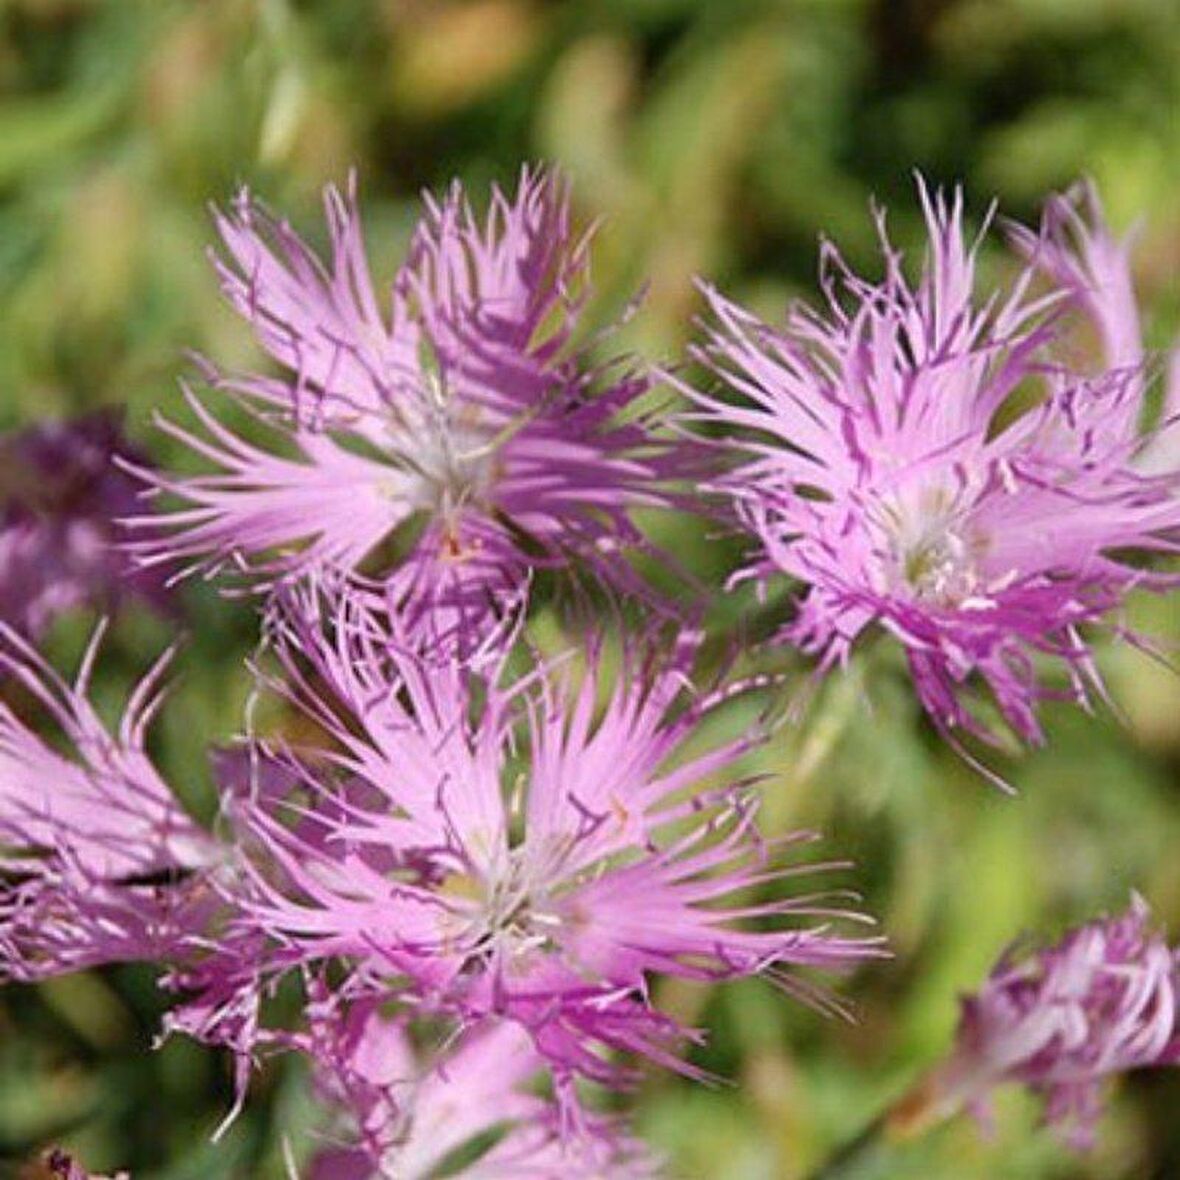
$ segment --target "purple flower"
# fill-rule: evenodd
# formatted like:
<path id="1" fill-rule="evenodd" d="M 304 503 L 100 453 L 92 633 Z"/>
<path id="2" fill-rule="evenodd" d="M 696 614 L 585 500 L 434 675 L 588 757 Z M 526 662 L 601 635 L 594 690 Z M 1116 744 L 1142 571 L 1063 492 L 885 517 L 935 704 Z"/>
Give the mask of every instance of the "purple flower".
<path id="1" fill-rule="evenodd" d="M 1162 404 L 1158 431 L 1151 435 L 1137 457 L 1137 467 L 1146 474 L 1175 474 L 1180 471 L 1180 341 L 1176 341 L 1167 359 Z"/>
<path id="2" fill-rule="evenodd" d="M 686 1032 L 650 1003 L 648 984 L 655 974 L 717 981 L 761 974 L 791 993 L 822 1003 L 826 996 L 788 967 L 840 968 L 882 951 L 878 939 L 843 937 L 830 928 L 832 919 L 858 919 L 842 893 L 765 896 L 797 874 L 836 866 L 786 864 L 782 853 L 811 835 L 759 839 L 751 797 L 741 786 L 705 791 L 700 783 L 723 772 L 754 740 L 744 736 L 687 757 L 684 747 L 722 695 L 694 696 L 687 683 L 695 644 L 688 639 L 664 662 L 630 649 L 621 672 L 608 674 L 594 653 L 581 680 L 536 670 L 507 685 L 451 663 L 426 662 L 383 638 L 373 619 L 346 598 L 328 632 L 299 619 L 280 643 L 291 697 L 332 740 L 328 750 L 282 755 L 299 771 L 303 790 L 283 806 L 262 799 L 241 817 L 243 846 L 259 850 L 250 865 L 255 893 L 240 904 L 273 940 L 276 969 L 343 959 L 377 996 L 395 996 L 468 1027 L 505 1018 L 527 1029 L 567 1101 L 574 1075 L 617 1087 L 631 1075 L 601 1053 L 603 1047 L 638 1052 L 671 1067 L 693 1072 L 676 1054 Z"/>
<path id="3" fill-rule="evenodd" d="M 1006 722 L 1028 743 L 1043 741 L 1036 710 L 1039 700 L 1063 693 L 1041 681 L 1037 657 L 1055 658 L 1068 674 L 1068 695 L 1085 705 L 1098 678 L 1081 628 L 1104 620 L 1134 586 L 1168 589 L 1175 580 L 1146 572 L 1127 555 L 1173 553 L 1180 513 L 1173 476 L 1150 477 L 1135 465 L 1140 440 L 1128 426 L 1138 413 L 1142 386 L 1133 358 L 1133 307 L 1121 278 L 1106 285 L 1099 316 L 1119 366 L 1083 376 L 1052 360 L 1050 351 L 1066 311 L 1098 307 L 1082 270 L 1118 273 L 1122 248 L 1095 239 L 1077 265 L 1064 263 L 1059 238 L 1061 207 L 1053 205 L 1040 238 L 1024 240 L 1030 259 L 1008 291 L 974 303 L 974 246 L 964 241 L 961 194 L 949 203 L 920 189 L 930 242 L 921 278 L 911 286 L 881 224 L 886 274 L 875 284 L 852 273 L 829 244 L 822 251 L 826 309 L 795 308 L 782 328 L 771 328 L 709 288 L 705 292 L 715 320 L 699 356 L 741 400 L 690 391 L 700 419 L 727 429 L 734 463 L 718 483 L 761 548 L 739 576 L 764 581 L 781 574 L 803 583 L 807 592 L 779 638 L 819 655 L 821 669 L 846 661 L 857 638 L 876 623 L 904 644 L 920 702 L 944 735 L 958 729 L 995 742 L 995 731 L 971 706 L 966 682 L 976 676 L 988 687 Z M 1029 294 L 1042 267 L 1058 275 L 1062 285 L 1042 295 Z M 1019 400 L 1035 389 L 1039 399 L 1029 408 Z"/>
<path id="4" fill-rule="evenodd" d="M 315 1156 L 310 1170 L 311 1180 L 368 1180 L 382 1174 L 417 1180 L 435 1176 L 444 1161 L 492 1134 L 497 1139 L 459 1174 L 467 1180 L 564 1180 L 608 1175 L 626 1180 L 646 1180 L 658 1174 L 654 1157 L 607 1118 L 587 1116 L 574 1133 L 562 1135 L 554 1105 L 527 1088 L 544 1066 L 521 1027 L 507 1022 L 472 1032 L 432 1059 L 414 1052 L 403 1021 L 383 1016 L 374 1000 L 346 1007 L 339 995 L 317 980 L 308 1014 L 310 1033 L 299 1039 L 306 1054 L 317 1063 L 319 1081 L 331 1103 L 353 1119 L 358 1146 L 325 1149 Z"/>
<path id="5" fill-rule="evenodd" d="M 104 410 L 66 422 L 43 422 L 0 439 L 0 607 L 0 618 L 28 635 L 39 636 L 57 615 L 87 603 L 111 610 L 130 593 L 161 610 L 168 606 L 161 572 L 138 569 L 120 547 L 116 521 L 138 509 L 138 482 L 114 465 L 116 454 L 141 460 L 124 440 L 116 413 Z"/>
<path id="6" fill-rule="evenodd" d="M 43 1156 L 44 1175 L 59 1180 L 130 1180 L 130 1174 L 122 1171 L 109 1177 L 90 1174 L 69 1154 L 59 1149 L 52 1149 Z"/>
<path id="7" fill-rule="evenodd" d="M 1010 236 L 1018 251 L 1070 297 L 1098 334 L 1103 362 L 1107 368 L 1127 370 L 1136 380 L 1140 379 L 1144 356 L 1141 325 L 1131 268 L 1131 238 L 1117 240 L 1106 225 L 1100 198 L 1093 184 L 1080 184 L 1065 194 L 1053 194 L 1046 203 L 1039 235 L 1017 224 L 1010 225 Z M 1139 406 L 1132 404 L 1131 430 L 1136 428 Z"/>
<path id="8" fill-rule="evenodd" d="M 985 1115 L 987 1093 L 998 1084 L 1014 1082 L 1028 1085 L 1045 1100 L 1045 1118 L 1075 1149 L 1090 1147 L 1102 1108 L 1103 1084 L 1110 1075 L 1142 1067 L 1180 1064 L 1180 1022 L 1177 1005 L 1180 988 L 1180 954 L 1148 929 L 1148 909 L 1136 895 L 1127 913 L 1118 918 L 1098 920 L 1072 930 L 1055 945 L 1029 954 L 1005 953 L 978 994 L 964 999 L 954 1055 L 937 1073 L 934 1089 L 947 1107 L 970 1104 L 980 1116 Z"/>
<path id="9" fill-rule="evenodd" d="M 571 232 L 567 192 L 556 175 L 525 171 L 514 199 L 495 190 L 486 221 L 477 221 L 457 183 L 441 203 L 430 200 L 384 309 L 369 276 L 354 193 L 325 192 L 332 260 L 324 265 L 285 223 L 273 221 L 244 192 L 218 224 L 229 257 L 217 263 L 224 293 L 286 376 L 210 376 L 213 386 L 239 396 L 270 428 L 267 443 L 248 441 L 214 418 L 191 391 L 186 394 L 206 438 L 166 422 L 164 428 L 214 465 L 214 473 L 190 477 L 143 474 L 150 485 L 183 498 L 189 507 L 139 522 L 141 560 L 193 559 L 199 564 L 246 562 L 271 580 L 334 568 L 372 571 L 411 629 L 450 646 L 476 642 L 521 604 L 532 568 L 561 565 L 574 555 L 615 588 L 638 586 L 618 552 L 642 540 L 627 516 L 630 508 L 666 502 L 665 484 L 680 468 L 679 450 L 653 437 L 637 411 L 649 379 L 591 365 L 574 333 L 588 286 L 588 241 Z"/>
<path id="10" fill-rule="evenodd" d="M 1013 224 L 1009 233 L 1017 249 L 1032 264 L 1070 294 L 1073 303 L 1094 330 L 1100 343 L 1102 364 L 1125 374 L 1133 394 L 1122 402 L 1123 420 L 1108 419 L 1103 428 L 1141 443 L 1133 465 L 1143 473 L 1175 475 L 1180 468 L 1180 343 L 1174 345 L 1165 367 L 1164 388 L 1158 430 L 1142 433 L 1143 397 L 1152 366 L 1146 357 L 1131 265 L 1132 236 L 1117 240 L 1106 225 L 1100 199 L 1093 183 L 1084 183 L 1047 201 L 1040 235 Z"/>
<path id="11" fill-rule="evenodd" d="M 208 921 L 211 899 L 196 872 L 218 860 L 218 846 L 184 813 L 156 772 L 144 750 L 145 730 L 157 704 L 162 659 L 132 694 L 117 734 L 108 733 L 85 696 L 102 629 L 96 632 L 73 686 L 60 679 L 14 630 L 0 628 L 0 669 L 42 709 L 72 751 L 64 755 L 33 732 L 9 705 L 0 703 L 0 921 L 0 977 L 31 980 L 113 961 L 167 958 Z"/>

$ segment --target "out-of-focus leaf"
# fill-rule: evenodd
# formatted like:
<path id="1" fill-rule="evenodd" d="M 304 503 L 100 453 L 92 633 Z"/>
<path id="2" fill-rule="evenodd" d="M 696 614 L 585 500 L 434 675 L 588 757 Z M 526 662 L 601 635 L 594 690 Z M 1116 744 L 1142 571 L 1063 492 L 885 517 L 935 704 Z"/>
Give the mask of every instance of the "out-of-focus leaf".
<path id="1" fill-rule="evenodd" d="M 119 109 L 121 93 L 117 88 L 109 87 L 96 91 L 90 90 L 25 98 L 8 98 L 0 103 L 0 186 L 11 184 L 39 170 L 59 163 L 109 125 Z"/>

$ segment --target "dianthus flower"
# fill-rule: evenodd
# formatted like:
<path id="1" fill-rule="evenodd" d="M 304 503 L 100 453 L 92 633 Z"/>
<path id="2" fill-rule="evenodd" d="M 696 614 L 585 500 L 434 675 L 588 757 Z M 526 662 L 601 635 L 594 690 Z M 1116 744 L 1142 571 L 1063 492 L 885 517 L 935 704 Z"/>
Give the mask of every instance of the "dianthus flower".
<path id="1" fill-rule="evenodd" d="M 469 1180 L 590 1180 L 608 1176 L 622 1180 L 648 1180 L 659 1174 L 656 1158 L 609 1119 L 587 1116 L 573 1135 L 562 1135 L 554 1104 L 527 1088 L 544 1067 L 523 1029 L 510 1023 L 489 1026 L 464 1036 L 431 1057 L 414 1050 L 403 1021 L 382 1015 L 376 1002 L 342 1005 L 340 993 L 318 982 L 308 1009 L 309 1033 L 300 1038 L 303 1051 L 317 1063 L 319 1082 L 329 1101 L 353 1119 L 357 1146 L 326 1147 L 313 1158 L 310 1180 L 370 1180 L 385 1176 L 406 1180 L 426 1180 L 460 1152 L 492 1137 L 492 1143 L 460 1172 L 446 1171 Z"/>
<path id="2" fill-rule="evenodd" d="M 1047 201 L 1040 235 L 1018 225 L 1010 226 L 1010 237 L 1021 254 L 1060 287 L 1070 292 L 1071 299 L 1098 337 L 1101 364 L 1125 374 L 1135 395 L 1123 400 L 1121 421 L 1112 416 L 1103 427 L 1140 446 L 1133 461 L 1137 470 L 1159 474 L 1180 471 L 1180 341 L 1174 346 L 1165 368 L 1158 429 L 1145 433 L 1142 429 L 1143 397 L 1153 365 L 1145 350 L 1131 264 L 1132 234 L 1118 240 L 1106 224 L 1100 197 L 1092 183 L 1082 183 L 1063 194 L 1055 194 Z"/>
<path id="3" fill-rule="evenodd" d="M 665 502 L 667 481 L 679 468 L 683 449 L 655 439 L 641 418 L 639 401 L 652 387 L 646 377 L 592 364 L 574 337 L 588 284 L 588 242 L 571 231 L 568 194 L 555 174 L 524 171 L 514 198 L 494 190 L 487 220 L 477 221 L 457 183 L 442 202 L 426 198 L 426 209 L 384 308 L 372 286 L 354 193 L 325 192 L 332 258 L 325 266 L 288 226 L 267 216 L 244 191 L 229 213 L 216 219 L 228 256 L 217 264 L 223 291 L 286 376 L 209 376 L 213 385 L 244 400 L 270 427 L 267 444 L 248 440 L 212 416 L 191 391 L 186 394 L 206 438 L 165 421 L 164 428 L 214 465 L 215 473 L 189 477 L 143 473 L 149 485 L 187 500 L 188 507 L 139 522 L 141 560 L 188 558 L 214 567 L 232 558 L 266 574 L 264 583 L 330 568 L 371 572 L 409 623 L 446 648 L 478 643 L 522 602 L 530 570 L 578 558 L 614 587 L 636 587 L 618 551 L 642 540 L 627 516 L 631 508 Z"/>
<path id="4" fill-rule="evenodd" d="M 102 1176 L 88 1172 L 75 1158 L 60 1149 L 50 1149 L 43 1158 L 43 1171 L 29 1173 L 31 1177 L 44 1176 L 46 1180 L 130 1180 L 130 1174 L 122 1171 L 110 1176 Z"/>
<path id="5" fill-rule="evenodd" d="M 994 742 L 995 729 L 974 710 L 964 686 L 975 675 L 985 683 L 1012 731 L 1031 744 L 1043 741 L 1036 705 L 1059 692 L 1041 680 L 1036 658 L 1052 657 L 1068 672 L 1069 695 L 1085 704 L 1098 678 L 1081 628 L 1105 619 L 1134 586 L 1167 589 L 1175 580 L 1146 570 L 1133 557 L 1173 553 L 1180 519 L 1175 474 L 1151 477 L 1136 465 L 1141 441 L 1127 423 L 1136 421 L 1142 390 L 1133 350 L 1130 295 L 1120 282 L 1106 300 L 1102 321 L 1115 367 L 1082 375 L 1051 359 L 1067 311 L 1091 311 L 1094 304 L 1077 268 L 1062 270 L 1055 205 L 1040 237 L 1026 239 L 1027 263 L 1008 291 L 974 303 L 975 246 L 964 241 L 961 193 L 950 203 L 920 190 L 930 244 L 921 278 L 911 286 L 881 224 L 885 277 L 875 283 L 853 274 L 830 244 L 821 252 L 826 309 L 795 308 L 782 328 L 772 328 L 711 289 L 705 291 L 714 319 L 700 357 L 742 400 L 691 391 L 699 418 L 725 430 L 735 462 L 718 483 L 761 548 L 741 575 L 762 582 L 784 574 L 804 584 L 805 595 L 779 637 L 819 656 L 821 670 L 845 661 L 858 637 L 876 623 L 904 644 L 919 701 L 945 736 L 957 729 Z M 1036 294 L 1040 271 L 1058 272 L 1059 286 Z M 1100 266 L 1107 257 L 1094 251 L 1087 265 Z"/>
<path id="6" fill-rule="evenodd" d="M 763 974 L 787 991 L 823 1002 L 823 993 L 786 971 L 794 965 L 836 969 L 881 952 L 878 938 L 847 938 L 830 929 L 830 919 L 858 918 L 840 892 L 760 900 L 765 891 L 804 871 L 834 866 L 783 864 L 784 848 L 811 838 L 806 832 L 773 841 L 758 838 L 752 800 L 742 786 L 704 791 L 700 781 L 723 772 L 754 740 L 744 736 L 686 758 L 684 747 L 721 695 L 694 697 L 687 685 L 693 644 L 686 641 L 662 661 L 630 651 L 621 674 L 609 675 L 596 655 L 580 682 L 541 669 L 503 687 L 498 676 L 479 677 L 455 662 L 424 661 L 383 637 L 371 619 L 346 599 L 326 631 L 302 618 L 278 642 L 290 695 L 332 739 L 330 749 L 283 755 L 299 766 L 304 789 L 285 806 L 261 800 L 244 815 L 242 845 L 258 849 L 253 896 L 241 906 L 274 942 L 273 961 L 284 967 L 343 960 L 374 991 L 472 1028 L 487 1020 L 510 1020 L 527 1029 L 565 1099 L 574 1076 L 624 1086 L 631 1075 L 602 1052 L 625 1049 L 692 1073 L 675 1053 L 686 1032 L 649 1002 L 648 980 L 656 974 L 715 981 Z"/>
<path id="7" fill-rule="evenodd" d="M 159 776 L 144 750 L 145 729 L 157 704 L 162 660 L 140 683 L 128 703 L 118 733 L 109 733 L 85 696 L 102 629 L 95 633 L 74 685 L 64 682 L 12 628 L 0 628 L 0 665 L 10 688 L 17 685 L 39 705 L 73 753 L 67 757 L 36 734 L 7 704 L 0 703 L 0 971 L 0 978 L 34 980 L 111 961 L 164 959 L 207 920 L 211 900 L 195 873 L 218 860 L 218 845 L 183 811 Z"/>
<path id="8" fill-rule="evenodd" d="M 141 460 L 123 437 L 116 414 L 101 411 L 65 422 L 41 422 L 0 439 L 0 613 L 1 619 L 29 636 L 39 636 L 58 614 L 89 603 L 110 611 L 130 594 L 161 610 L 168 605 L 162 572 L 137 568 L 120 546 L 116 521 L 138 509 L 138 485 L 132 477 L 114 465 L 115 455 Z"/>
<path id="9" fill-rule="evenodd" d="M 989 1091 L 1004 1083 L 1024 1083 L 1045 1100 L 1044 1118 L 1067 1143 L 1080 1150 L 1091 1146 L 1103 1103 L 1103 1087 L 1111 1076 L 1137 1068 L 1180 1064 L 1180 954 L 1148 928 L 1148 909 L 1137 895 L 1121 917 L 1097 920 L 1070 931 L 1055 945 L 1023 954 L 1017 950 L 1006 952 L 978 993 L 964 999 L 954 1054 L 922 1087 L 924 1096 L 946 1113 L 967 1104 L 980 1118 L 986 1118 Z"/>

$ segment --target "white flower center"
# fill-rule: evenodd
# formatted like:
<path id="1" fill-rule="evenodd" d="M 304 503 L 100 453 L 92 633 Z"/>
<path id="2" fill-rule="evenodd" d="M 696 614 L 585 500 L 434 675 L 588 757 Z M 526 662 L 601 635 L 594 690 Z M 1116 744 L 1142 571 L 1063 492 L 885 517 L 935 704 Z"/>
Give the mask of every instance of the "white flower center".
<path id="1" fill-rule="evenodd" d="M 421 396 L 398 407 L 387 420 L 385 447 L 391 464 L 414 477 L 408 494 L 415 507 L 435 517 L 451 517 L 464 506 L 485 496 L 493 480 L 500 437 L 479 406 L 456 401 L 437 372 L 426 372 Z"/>
<path id="2" fill-rule="evenodd" d="M 956 512 L 950 497 L 937 490 L 920 495 L 916 502 L 888 513 L 887 540 L 891 581 L 921 602 L 953 607 L 975 595 L 980 585 L 979 561 L 987 548 L 987 539 L 963 512 Z"/>
<path id="3" fill-rule="evenodd" d="M 956 601 L 970 593 L 975 581 L 967 545 L 956 532 L 948 530 L 940 534 L 924 536 L 905 550 L 902 556 L 903 577 L 918 598 L 935 601 Z"/>
<path id="4" fill-rule="evenodd" d="M 423 507 L 434 513 L 445 515 L 481 496 L 490 487 L 493 464 L 493 449 L 487 435 L 472 428 L 457 427 L 447 422 L 440 422 L 432 429 L 424 431 L 412 455 L 412 464 L 420 479 L 418 498 Z"/>
<path id="5" fill-rule="evenodd" d="M 518 958 L 537 950 L 552 949 L 554 935 L 562 924 L 562 917 L 551 907 L 545 889 L 534 882 L 526 847 L 520 846 L 509 851 L 502 870 L 490 872 L 486 878 L 479 879 L 467 874 L 457 874 L 444 882 L 443 893 L 469 902 L 462 917 L 459 941 L 467 947 L 470 960 L 481 959 L 496 952 L 506 952 L 509 958 Z"/>

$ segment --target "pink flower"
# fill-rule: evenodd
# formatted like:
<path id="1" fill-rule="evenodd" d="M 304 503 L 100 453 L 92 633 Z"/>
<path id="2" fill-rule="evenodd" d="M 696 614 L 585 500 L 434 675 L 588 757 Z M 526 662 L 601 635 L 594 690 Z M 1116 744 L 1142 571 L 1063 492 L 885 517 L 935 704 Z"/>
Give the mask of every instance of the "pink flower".
<path id="1" fill-rule="evenodd" d="M 951 204 L 920 189 L 930 242 L 921 279 L 911 286 L 881 226 L 886 275 L 878 284 L 852 274 L 831 245 L 822 250 L 826 309 L 796 308 L 781 329 L 768 326 L 712 290 L 705 290 L 715 320 L 699 356 L 741 400 L 689 391 L 699 410 L 694 416 L 727 430 L 734 464 L 719 483 L 760 548 L 741 576 L 763 582 L 783 574 L 805 585 L 805 596 L 779 638 L 819 655 L 822 670 L 847 660 L 854 643 L 875 624 L 904 644 L 918 696 L 937 727 L 995 741 L 994 730 L 972 709 L 965 685 L 976 676 L 989 688 L 1006 722 L 1026 742 L 1042 741 L 1037 702 L 1060 693 L 1040 680 L 1038 657 L 1053 657 L 1068 675 L 1069 696 L 1085 704 L 1097 677 L 1082 628 L 1104 620 L 1134 586 L 1168 589 L 1175 579 L 1148 573 L 1127 554 L 1172 554 L 1180 521 L 1174 476 L 1152 477 L 1137 468 L 1138 435 L 1126 427 L 1139 411 L 1141 384 L 1133 353 L 1133 307 L 1119 272 L 1121 248 L 1095 241 L 1077 264 L 1063 262 L 1056 240 L 1061 209 L 1052 205 L 1042 239 L 1025 241 L 1030 260 L 1007 292 L 974 302 L 974 246 L 964 241 L 961 194 Z M 1081 276 L 1084 268 L 1114 275 L 1104 287 L 1099 320 L 1122 367 L 1082 376 L 1053 361 L 1049 353 L 1065 311 L 1099 307 Z M 1061 278 L 1062 286 L 1038 297 L 1028 294 L 1042 265 Z M 1042 400 L 1021 413 L 1014 398 L 1037 387 Z"/>
<path id="2" fill-rule="evenodd" d="M 56 1180 L 130 1180 L 130 1173 L 121 1171 L 112 1176 L 93 1175 L 87 1171 L 70 1155 L 59 1149 L 52 1149 L 44 1155 L 45 1175 Z"/>
<path id="3" fill-rule="evenodd" d="M 1141 445 L 1133 460 L 1136 469 L 1149 475 L 1180 472 L 1180 341 L 1175 344 L 1164 366 L 1164 386 L 1158 429 L 1143 435 L 1140 424 L 1143 413 L 1143 395 L 1155 364 L 1146 357 L 1134 287 L 1131 258 L 1132 236 L 1117 240 L 1106 225 L 1100 199 L 1093 183 L 1084 183 L 1061 195 L 1053 195 L 1046 204 L 1041 234 L 1034 234 L 1017 224 L 1010 227 L 1011 238 L 1023 257 L 1065 290 L 1096 332 L 1104 366 L 1125 374 L 1134 395 L 1123 400 L 1123 421 L 1106 420 L 1103 427 Z"/>
<path id="4" fill-rule="evenodd" d="M 645 1180 L 658 1174 L 655 1158 L 606 1118 L 587 1116 L 573 1133 L 561 1135 L 556 1108 L 528 1087 L 544 1067 L 523 1029 L 513 1023 L 495 1024 L 465 1035 L 432 1059 L 414 1051 L 402 1021 L 382 1016 L 375 1000 L 349 1005 L 317 980 L 308 1014 L 310 1033 L 299 1039 L 306 1054 L 317 1063 L 319 1081 L 329 1100 L 355 1120 L 358 1146 L 323 1149 L 312 1162 L 311 1180 L 366 1180 L 385 1174 L 417 1180 L 437 1175 L 444 1161 L 492 1134 L 495 1143 L 458 1174 L 468 1180 L 577 1180 L 609 1175 L 624 1180 Z"/>
<path id="5" fill-rule="evenodd" d="M 1148 474 L 1180 473 L 1180 340 L 1174 342 L 1170 353 L 1166 359 L 1163 396 L 1159 430 L 1150 437 L 1146 445 L 1137 457 L 1137 467 Z"/>
<path id="6" fill-rule="evenodd" d="M 683 748 L 722 695 L 694 696 L 687 681 L 695 644 L 687 639 L 663 662 L 630 649 L 621 672 L 609 676 L 595 653 L 582 680 L 538 669 L 507 685 L 451 663 L 426 662 L 384 639 L 373 618 L 345 599 L 328 634 L 300 619 L 280 643 L 291 696 L 333 740 L 325 751 L 282 755 L 300 770 L 302 792 L 282 805 L 261 801 L 244 816 L 243 845 L 256 848 L 253 897 L 241 901 L 257 928 L 270 934 L 277 968 L 343 959 L 373 991 L 472 1026 L 488 1020 L 511 1020 L 529 1031 L 536 1051 L 552 1069 L 563 1100 L 575 1074 L 609 1085 L 624 1085 L 631 1075 L 601 1054 L 604 1047 L 636 1052 L 690 1073 L 676 1051 L 686 1032 L 650 1003 L 648 984 L 658 974 L 717 981 L 762 974 L 789 992 L 823 1003 L 824 995 L 788 967 L 839 968 L 881 952 L 879 940 L 846 938 L 830 928 L 832 919 L 858 919 L 842 893 L 766 896 L 798 873 L 836 866 L 785 864 L 782 853 L 811 835 L 760 840 L 751 795 L 739 786 L 705 791 L 701 781 L 723 773 L 754 740 L 746 736 L 688 757 Z"/>
<path id="7" fill-rule="evenodd" d="M 115 466 L 115 455 L 135 455 L 124 438 L 116 414 L 105 410 L 65 422 L 41 422 L 0 440 L 0 618 L 26 634 L 38 637 L 60 613 L 88 604 L 111 610 L 131 594 L 161 610 L 168 605 L 162 572 L 136 568 L 119 546 L 117 521 L 139 506 L 136 481 Z"/>
<path id="8" fill-rule="evenodd" d="M 514 199 L 494 190 L 487 220 L 477 221 L 457 183 L 441 203 L 428 199 L 407 260 L 395 276 L 385 310 L 370 280 L 354 193 L 325 192 L 332 260 L 325 266 L 288 227 L 263 213 L 245 192 L 218 224 L 229 257 L 217 264 L 224 292 L 286 376 L 210 376 L 213 386 L 239 396 L 270 428 L 268 443 L 248 441 L 214 418 L 191 391 L 186 395 L 206 437 L 165 422 L 164 428 L 214 465 L 213 473 L 186 477 L 141 473 L 152 487 L 181 496 L 189 507 L 134 523 L 143 535 L 136 549 L 146 563 L 183 556 L 204 565 L 243 561 L 272 579 L 336 568 L 371 571 L 411 628 L 450 647 L 476 643 L 522 603 L 531 569 L 562 565 L 575 556 L 617 589 L 638 587 L 618 551 L 642 540 L 628 518 L 630 508 L 666 502 L 666 482 L 681 469 L 678 450 L 652 436 L 637 411 L 649 379 L 592 365 L 574 334 L 588 284 L 588 242 L 571 233 L 568 195 L 556 175 L 523 171 Z"/>
<path id="9" fill-rule="evenodd" d="M 108 733 L 85 696 L 101 633 L 96 631 L 74 685 L 62 681 L 21 637 L 6 627 L 0 629 L 0 669 L 44 711 L 72 752 L 67 757 L 34 733 L 9 705 L 0 703 L 0 845 L 4 850 L 0 883 L 0 976 L 26 981 L 121 959 L 154 960 L 168 956 L 207 921 L 211 900 L 197 873 L 218 860 L 218 846 L 184 813 L 160 778 L 144 750 L 145 729 L 159 701 L 159 681 L 167 656 L 150 671 L 132 695 L 117 734 Z"/>
<path id="10" fill-rule="evenodd" d="M 1118 918 L 1098 920 L 1068 932 L 1056 945 L 1029 954 L 1005 953 L 978 994 L 964 999 L 955 1053 L 938 1074 L 938 1089 L 947 1103 L 968 1103 L 981 1115 L 985 1114 L 987 1092 L 1006 1081 L 1027 1084 L 1045 1100 L 1045 1118 L 1074 1148 L 1090 1147 L 1102 1108 L 1103 1084 L 1111 1075 L 1142 1067 L 1180 1064 L 1180 1021 L 1176 1007 L 1180 990 L 1180 954 L 1148 929 L 1148 909 L 1136 895 L 1127 913 Z"/>
<path id="11" fill-rule="evenodd" d="M 1124 370 L 1141 381 L 1144 355 L 1141 326 L 1131 267 L 1131 239 L 1117 240 L 1106 225 L 1098 192 L 1092 184 L 1080 184 L 1067 193 L 1051 195 L 1045 206 L 1040 234 L 1016 224 L 1010 226 L 1011 239 L 1020 253 L 1073 299 L 1078 310 L 1091 322 L 1099 337 L 1103 362 L 1107 368 Z M 1139 406 L 1132 404 L 1131 430 L 1136 429 Z"/>

